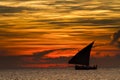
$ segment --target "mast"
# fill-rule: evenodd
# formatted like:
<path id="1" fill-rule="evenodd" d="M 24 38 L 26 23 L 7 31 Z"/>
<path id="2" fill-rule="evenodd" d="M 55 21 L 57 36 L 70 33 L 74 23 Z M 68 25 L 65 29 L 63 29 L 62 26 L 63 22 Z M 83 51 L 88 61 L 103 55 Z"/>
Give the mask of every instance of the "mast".
<path id="1" fill-rule="evenodd" d="M 94 43 L 94 41 L 80 51 L 74 56 L 73 57 L 68 63 L 71 64 L 76 64 L 89 66 L 90 56 L 91 49 Z"/>

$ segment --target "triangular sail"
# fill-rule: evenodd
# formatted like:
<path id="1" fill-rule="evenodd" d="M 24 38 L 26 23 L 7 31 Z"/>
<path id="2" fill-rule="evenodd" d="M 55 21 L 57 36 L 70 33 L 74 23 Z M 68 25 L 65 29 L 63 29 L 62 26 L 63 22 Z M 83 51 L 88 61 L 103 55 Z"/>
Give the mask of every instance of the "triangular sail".
<path id="1" fill-rule="evenodd" d="M 94 40 L 93 42 L 88 45 L 88 46 L 84 48 L 75 55 L 68 63 L 71 64 L 76 64 L 85 65 L 89 66 L 89 62 L 91 49 L 94 43 Z"/>

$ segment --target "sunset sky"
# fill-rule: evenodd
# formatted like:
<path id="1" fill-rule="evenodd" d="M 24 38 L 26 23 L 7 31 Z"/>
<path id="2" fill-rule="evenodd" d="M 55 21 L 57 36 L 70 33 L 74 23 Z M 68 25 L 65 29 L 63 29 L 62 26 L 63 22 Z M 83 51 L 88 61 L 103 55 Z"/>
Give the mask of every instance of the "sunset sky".
<path id="1" fill-rule="evenodd" d="M 93 41 L 95 41 L 94 47 L 92 52 L 91 57 L 97 59 L 100 64 L 102 63 L 102 60 L 110 61 L 110 64 L 119 66 L 120 62 L 117 62 L 117 60 L 120 60 L 120 0 L 0 0 L 0 55 L 1 59 L 0 63 L 4 63 L 4 61 L 6 61 L 5 65 L 10 62 L 11 58 L 13 60 L 18 60 L 18 62 L 23 62 L 25 63 L 21 65 L 24 66 L 40 67 L 38 66 L 48 67 L 47 64 L 50 63 L 49 65 L 52 66 L 58 66 L 63 65 L 61 66 L 66 66 L 64 60 L 64 58 L 67 63 L 68 58 L 71 57 L 76 54 L 77 51 L 80 50 Z M 23 56 L 24 54 L 24 57 L 20 57 L 19 61 L 18 58 L 12 56 Z M 26 55 L 32 56 L 32 60 L 31 57 L 25 57 L 25 55 Z M 12 64 L 14 64 L 14 62 L 12 63 L 12 60 L 11 63 Z M 7 57 L 9 56 L 10 58 Z M 58 63 L 57 65 L 55 64 Z"/>

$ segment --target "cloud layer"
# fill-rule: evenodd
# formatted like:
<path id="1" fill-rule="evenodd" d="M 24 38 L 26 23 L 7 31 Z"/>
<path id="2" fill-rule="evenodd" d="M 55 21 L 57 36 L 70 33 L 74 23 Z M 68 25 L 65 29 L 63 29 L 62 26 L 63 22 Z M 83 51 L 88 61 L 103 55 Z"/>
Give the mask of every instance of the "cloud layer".
<path id="1" fill-rule="evenodd" d="M 32 53 L 37 52 L 41 56 L 42 56 L 47 53 L 53 53 L 59 51 L 59 49 L 65 49 L 78 48 L 80 49 L 85 46 L 89 43 L 94 40 L 96 40 L 95 46 L 96 45 L 104 45 L 93 50 L 95 54 L 98 51 L 102 51 L 107 53 L 103 54 L 105 55 L 109 54 L 107 52 L 111 51 L 110 55 L 116 54 L 114 55 L 119 55 L 119 48 L 115 48 L 120 46 L 119 35 L 120 31 L 120 7 L 120 1 L 118 0 L 111 0 L 107 1 L 103 0 L 96 0 L 98 1 L 92 0 L 11 0 L 13 1 L 5 0 L 1 0 L 0 3 L 0 52 L 0 56 L 11 55 L 32 55 Z M 105 45 L 110 43 L 116 46 L 107 45 Z M 54 59 L 49 59 L 50 57 L 46 58 L 51 61 Z M 111 35 L 113 35 L 112 39 L 112 43 L 111 40 Z M 101 53 L 99 56 L 103 55 Z M 68 52 L 64 53 L 65 54 Z"/>

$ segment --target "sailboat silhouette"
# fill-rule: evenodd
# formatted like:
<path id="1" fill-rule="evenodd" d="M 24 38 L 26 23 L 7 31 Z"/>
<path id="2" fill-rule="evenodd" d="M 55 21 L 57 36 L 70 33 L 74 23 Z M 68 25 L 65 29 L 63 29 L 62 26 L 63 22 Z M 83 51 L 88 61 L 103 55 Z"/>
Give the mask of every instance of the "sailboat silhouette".
<path id="1" fill-rule="evenodd" d="M 93 69 L 93 70 L 97 69 L 97 65 L 91 66 L 89 65 L 90 59 L 90 55 L 91 49 L 94 43 L 94 41 L 88 45 L 80 51 L 74 56 L 71 58 L 71 61 L 70 59 L 68 63 L 71 64 L 75 64 L 75 69 L 78 70 L 88 70 Z"/>

